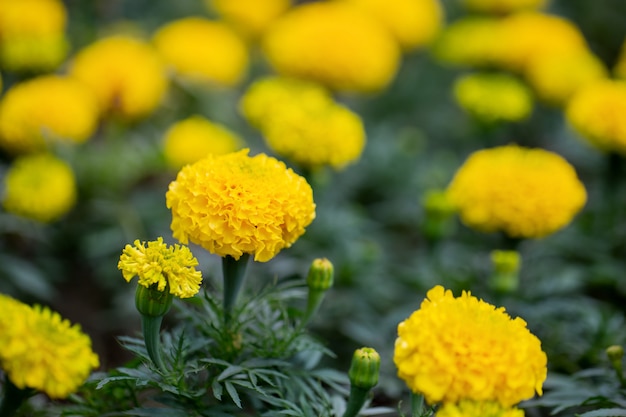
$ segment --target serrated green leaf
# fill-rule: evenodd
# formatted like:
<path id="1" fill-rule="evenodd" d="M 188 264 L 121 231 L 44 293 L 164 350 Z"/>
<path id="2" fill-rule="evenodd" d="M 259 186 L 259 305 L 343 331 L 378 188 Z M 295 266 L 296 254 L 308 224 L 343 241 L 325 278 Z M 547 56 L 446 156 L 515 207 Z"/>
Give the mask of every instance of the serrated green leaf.
<path id="1" fill-rule="evenodd" d="M 214 381 L 211 387 L 212 387 L 213 396 L 219 401 L 221 401 L 223 392 L 223 387 L 218 381 Z"/>
<path id="2" fill-rule="evenodd" d="M 217 380 L 221 382 L 222 381 L 234 375 L 244 372 L 244 368 L 240 366 L 236 365 L 231 365 L 223 371 L 218 375 Z"/>
<path id="3" fill-rule="evenodd" d="M 237 391 L 231 382 L 227 381 L 224 384 L 226 390 L 233 401 L 237 406 L 237 407 L 242 408 L 242 404 L 239 395 Z"/>
<path id="4" fill-rule="evenodd" d="M 607 409 L 602 409 L 586 412 L 581 414 L 577 414 L 578 417 L 626 417 L 626 409 L 616 408 L 605 408 Z"/>

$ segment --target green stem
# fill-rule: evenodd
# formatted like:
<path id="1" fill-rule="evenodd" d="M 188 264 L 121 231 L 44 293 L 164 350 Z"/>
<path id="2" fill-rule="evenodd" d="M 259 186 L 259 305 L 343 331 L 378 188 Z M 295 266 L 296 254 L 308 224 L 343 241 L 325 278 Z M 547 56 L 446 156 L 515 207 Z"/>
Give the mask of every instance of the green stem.
<path id="1" fill-rule="evenodd" d="M 244 281 L 246 269 L 250 255 L 248 254 L 243 254 L 238 261 L 233 258 L 234 257 L 226 256 L 222 258 L 223 279 L 224 285 L 224 294 L 223 305 L 225 317 L 225 321 L 228 322 L 229 320 L 238 295 L 242 287 Z"/>
<path id="2" fill-rule="evenodd" d="M 318 310 L 325 296 L 326 291 L 314 290 L 309 290 L 309 293 L 307 301 L 307 307 L 301 323 L 303 326 L 309 323 L 311 319 L 315 314 Z"/>
<path id="3" fill-rule="evenodd" d="M 142 314 L 142 329 L 146 347 L 149 357 L 160 371 L 165 372 L 166 368 L 161 354 L 160 343 L 160 330 L 163 316 L 151 316 Z"/>
<path id="4" fill-rule="evenodd" d="M 343 415 L 343 417 L 355 417 L 358 415 L 364 404 L 370 391 L 369 389 L 365 389 L 351 385 L 350 394 L 346 410 Z"/>
<path id="5" fill-rule="evenodd" d="M 21 389 L 15 386 L 5 373 L 4 389 L 3 396 L 0 406 L 0 417 L 10 417 L 16 414 L 15 413 L 21 406 L 34 392 L 32 389 Z"/>
<path id="6" fill-rule="evenodd" d="M 420 417 L 424 415 L 424 399 L 423 395 L 422 395 L 411 393 L 410 397 L 411 399 L 411 413 L 412 417 Z"/>

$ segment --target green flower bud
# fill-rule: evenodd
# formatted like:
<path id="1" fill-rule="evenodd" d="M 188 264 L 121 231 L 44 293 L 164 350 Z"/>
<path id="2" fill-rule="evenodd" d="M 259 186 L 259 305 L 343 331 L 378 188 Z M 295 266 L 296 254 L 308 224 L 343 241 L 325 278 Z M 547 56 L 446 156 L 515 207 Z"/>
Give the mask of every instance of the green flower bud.
<path id="1" fill-rule="evenodd" d="M 621 361 L 624 355 L 624 350 L 622 346 L 616 345 L 612 345 L 607 348 L 606 351 L 608 357 L 611 362 L 616 362 Z"/>
<path id="2" fill-rule="evenodd" d="M 172 304 L 173 295 L 169 291 L 169 287 L 166 287 L 164 291 L 159 291 L 155 283 L 149 287 L 146 287 L 142 285 L 137 285 L 135 297 L 135 302 L 137 310 L 144 316 L 155 317 L 160 317 L 165 315 L 169 310 Z"/>
<path id="3" fill-rule="evenodd" d="M 493 268 L 493 273 L 491 279 L 492 288 L 502 292 L 511 292 L 516 290 L 519 285 L 519 273 L 521 262 L 521 257 L 518 251 L 512 250 L 495 250 L 491 252 L 491 260 Z"/>
<path id="4" fill-rule="evenodd" d="M 355 350 L 352 360 L 348 375 L 352 386 L 367 390 L 371 389 L 378 383 L 380 364 L 380 357 L 375 349 L 366 347 Z"/>
<path id="5" fill-rule="evenodd" d="M 312 263 L 309 270 L 307 278 L 307 284 L 311 290 L 321 291 L 325 291 L 332 287 L 334 280 L 334 270 L 333 265 L 327 258 L 317 258 Z"/>
<path id="6" fill-rule="evenodd" d="M 422 226 L 424 234 L 429 238 L 434 239 L 440 239 L 453 233 L 455 228 L 454 215 L 457 210 L 450 200 L 445 190 L 432 189 L 425 192 L 422 203 L 425 213 L 425 220 Z"/>

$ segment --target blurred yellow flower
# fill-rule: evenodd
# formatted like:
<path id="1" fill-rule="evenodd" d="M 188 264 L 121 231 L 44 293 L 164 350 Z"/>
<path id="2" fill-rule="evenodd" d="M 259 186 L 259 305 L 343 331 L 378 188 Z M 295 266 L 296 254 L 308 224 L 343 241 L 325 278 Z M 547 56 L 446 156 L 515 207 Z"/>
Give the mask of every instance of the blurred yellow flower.
<path id="1" fill-rule="evenodd" d="M 433 46 L 434 56 L 441 62 L 454 65 L 474 67 L 488 67 L 497 62 L 499 32 L 501 20 L 496 18 L 471 16 L 459 19 L 450 24 L 443 29 Z"/>
<path id="2" fill-rule="evenodd" d="M 123 250 L 118 263 L 118 267 L 122 272 L 124 279 L 128 282 L 137 275 L 139 284 L 147 288 L 155 285 L 158 291 L 168 291 L 173 295 L 182 298 L 189 298 L 198 293 L 202 279 L 202 274 L 194 268 L 199 264 L 187 246 L 175 245 L 169 246 L 163 242 L 163 238 L 159 237 L 156 241 L 142 242 L 135 240 L 132 246 L 128 243 Z"/>
<path id="3" fill-rule="evenodd" d="M 523 10 L 539 9 L 544 8 L 547 4 L 549 0 L 462 0 L 463 5 L 469 10 L 473 12 L 483 13 L 504 14 L 522 11 Z"/>
<path id="4" fill-rule="evenodd" d="M 398 337 L 395 342 L 394 359 L 399 375 L 413 392 L 423 394 L 428 403 L 455 403 L 465 400 L 497 402 L 504 407 L 509 407 L 542 392 L 542 386 L 547 374 L 547 358 L 541 347 L 539 339 L 528 331 L 525 321 L 520 318 L 512 319 L 502 306 L 498 308 L 479 299 L 464 290 L 460 297 L 455 298 L 451 292 L 438 285 L 428 291 L 427 297 L 410 317 L 398 325 Z M 451 406 L 444 415 L 455 416 Z M 468 411 L 476 408 L 468 405 L 460 406 Z M 465 417 L 475 414 L 461 414 Z"/>
<path id="5" fill-rule="evenodd" d="M 243 253 L 253 254 L 256 261 L 265 262 L 274 257 L 281 249 L 291 246 L 302 234 L 315 217 L 315 207 L 311 188 L 305 179 L 296 174 L 283 163 L 264 154 L 259 154 L 253 157 L 248 156 L 248 149 L 221 156 L 210 155 L 194 164 L 183 167 L 166 194 L 166 203 L 172 214 L 171 228 L 174 237 L 184 244 L 190 241 L 203 247 L 212 253 L 239 259 Z"/>
<path id="6" fill-rule="evenodd" d="M 555 232 L 569 224 L 586 203 L 586 191 L 572 166 L 558 154 L 541 149 L 532 149 L 520 147 L 515 144 L 477 151 L 471 154 L 457 172 L 448 187 L 448 196 L 458 209 L 461 220 L 469 227 L 486 232 L 502 231 L 511 237 L 522 238 L 540 238 Z"/>
<path id="7" fill-rule="evenodd" d="M 504 407 L 498 403 L 493 401 L 469 401 L 465 400 L 457 404 L 447 403 L 442 405 L 436 412 L 435 417 L 524 417 L 524 411 L 514 407 Z"/>
<path id="8" fill-rule="evenodd" d="M 273 22 L 290 8 L 292 4 L 292 0 L 266 0 L 262 1 L 254 0 L 204 0 L 208 8 L 217 12 L 223 20 L 233 26 L 236 30 L 247 38 L 257 38 L 262 35 Z"/>
<path id="9" fill-rule="evenodd" d="M 69 44 L 65 34 L 65 30 L 67 19 L 67 13 L 63 2 L 58 0 L 0 0 L 0 65 L 7 71 L 49 71 L 55 69 L 65 58 L 69 49 Z"/>
<path id="10" fill-rule="evenodd" d="M 591 144 L 601 150 L 608 151 L 614 151 L 626 156 L 626 119 L 624 115 L 626 111 L 626 81 L 606 79 L 589 84 L 576 92 L 569 102 L 566 109 L 566 117 L 569 122 L 579 134 Z"/>
<path id="11" fill-rule="evenodd" d="M 75 79 L 54 75 L 46 75 L 15 84 L 7 91 L 0 101 L 0 147 L 14 153 L 29 152 L 42 150 L 57 142 L 70 143 L 82 143 L 91 137 L 97 127 L 99 115 L 98 103 L 90 89 Z"/>
<path id="12" fill-rule="evenodd" d="M 164 60 L 174 71 L 177 75 L 194 82 L 212 83 L 218 85 L 231 87 L 240 83 L 247 73 L 248 65 L 248 53 L 246 45 L 232 29 L 225 24 L 199 17 L 190 17 L 173 21 L 160 28 L 153 37 L 153 43 Z"/>
<path id="13" fill-rule="evenodd" d="M 476 118 L 485 122 L 497 122 L 501 121 L 512 122 L 525 119 L 531 114 L 533 107 L 533 100 L 531 92 L 527 86 L 518 79 L 510 75 L 502 73 L 475 73 L 459 77 L 454 84 L 454 95 L 458 104 L 465 110 Z"/>
<path id="14" fill-rule="evenodd" d="M 21 157 L 15 160 L 8 170 L 4 179 L 4 188 L 3 205 L 6 211 L 14 214 L 46 223 L 54 221 L 64 215 L 74 206 L 77 196 L 77 189 L 73 171 L 66 163 L 50 154 L 36 154 Z"/>
<path id="15" fill-rule="evenodd" d="M 382 24 L 358 8 L 342 2 L 315 2 L 296 6 L 275 22 L 267 32 L 262 43 L 263 50 L 267 59 L 277 72 L 283 75 L 315 80 L 335 90 L 358 92 L 373 92 L 381 90 L 388 86 L 394 78 L 398 69 L 401 57 L 399 47 L 391 35 Z"/>
<path id="16" fill-rule="evenodd" d="M 178 169 L 185 165 L 195 162 L 209 154 L 220 155 L 226 154 L 237 150 L 242 147 L 243 141 L 238 135 L 221 125 L 210 121 L 199 115 L 195 115 L 175 123 L 165 133 L 163 150 L 166 161 L 171 166 Z"/>
<path id="17" fill-rule="evenodd" d="M 99 366 L 98 356 L 92 351 L 90 338 L 82 332 L 78 324 L 73 325 L 57 313 L 40 306 L 31 307 L 4 295 L 0 295 L 0 309 L 3 313 L 0 317 L 0 342 L 3 348 L 0 352 L 0 366 L 15 386 L 21 389 L 31 388 L 44 392 L 51 398 L 65 398 L 79 388 L 85 381 L 93 369 Z"/>
<path id="18" fill-rule="evenodd" d="M 71 75 L 86 83 L 95 93 L 99 100 L 103 113 L 108 113 L 127 119 L 134 119 L 146 116 L 153 112 L 163 99 L 168 86 L 168 81 L 165 67 L 155 50 L 146 43 L 138 39 L 128 36 L 117 35 L 101 39 L 87 46 L 76 54 L 73 59 L 70 70 Z"/>

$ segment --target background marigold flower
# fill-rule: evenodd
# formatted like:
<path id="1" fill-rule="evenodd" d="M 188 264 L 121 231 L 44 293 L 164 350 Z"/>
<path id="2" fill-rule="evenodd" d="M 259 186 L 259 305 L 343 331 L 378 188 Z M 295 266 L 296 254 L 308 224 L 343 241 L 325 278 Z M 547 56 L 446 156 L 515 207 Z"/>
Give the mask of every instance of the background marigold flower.
<path id="1" fill-rule="evenodd" d="M 415 312 L 398 326 L 398 337 L 395 342 L 394 361 L 399 375 L 413 392 L 423 394 L 428 403 L 455 403 L 464 400 L 499 402 L 505 408 L 542 393 L 542 386 L 547 374 L 547 358 L 541 347 L 540 340 L 528 331 L 525 321 L 520 318 L 511 319 L 503 307 L 497 308 L 464 291 L 460 297 L 455 298 L 450 291 L 438 285 L 428 291 L 427 298 Z"/>
<path id="2" fill-rule="evenodd" d="M 198 293 L 202 278 L 201 272 L 194 268 L 199 264 L 187 246 L 175 245 L 169 246 L 163 242 L 163 238 L 159 237 L 156 241 L 142 242 L 135 240 L 133 246 L 126 244 L 117 266 L 122 272 L 124 279 L 128 282 L 137 275 L 139 284 L 147 288 L 155 285 L 158 291 L 168 290 L 173 295 L 183 298 L 189 298 Z"/>
<path id="3" fill-rule="evenodd" d="M 223 86 L 235 86 L 245 77 L 248 67 L 248 52 L 245 44 L 230 27 L 223 23 L 214 21 L 199 17 L 190 17 L 173 21 L 160 28 L 153 37 L 153 43 L 165 62 L 170 66 L 177 75 L 195 82 L 212 83 Z"/>
<path id="4" fill-rule="evenodd" d="M 257 38 L 262 35 L 273 22 L 290 8 L 292 4 L 292 0 L 266 0 L 262 1 L 254 0 L 239 0 L 235 1 L 227 0 L 204 0 L 206 5 L 209 9 L 214 11 L 225 21 L 231 25 L 240 33 L 249 38 Z"/>
<path id="5" fill-rule="evenodd" d="M 0 352 L 0 366 L 6 373 L 13 384 L 20 389 L 31 388 L 45 392 L 50 398 L 65 398 L 80 387 L 93 369 L 99 366 L 98 356 L 92 351 L 90 338 L 82 332 L 79 325 L 73 325 L 57 313 L 40 306 L 30 307 L 5 295 L 0 295 L 0 309 L 3 313 L 0 317 L 0 338 L 3 348 Z"/>
<path id="6" fill-rule="evenodd" d="M 484 232 L 502 231 L 511 237 L 524 238 L 539 238 L 553 233 L 569 224 L 573 218 L 582 208 L 586 201 L 586 189 L 578 178 L 574 169 L 565 159 L 555 153 L 540 149 L 532 149 L 511 145 L 473 152 L 459 169 L 447 189 L 449 198 L 458 209 L 462 221 L 468 226 Z"/>
<path id="7" fill-rule="evenodd" d="M 382 90 L 394 79 L 400 63 L 400 50 L 392 35 L 375 19 L 355 7 L 342 2 L 314 2 L 295 7 L 275 22 L 267 32 L 262 43 L 262 48 L 269 62 L 279 74 L 314 80 L 340 91 L 369 92 Z"/>
<path id="8" fill-rule="evenodd" d="M 8 170 L 4 179 L 4 188 L 3 205 L 6 211 L 21 216 L 33 219 L 42 222 L 53 222 L 68 212 L 75 204 L 77 197 L 77 188 L 73 170 L 63 161 L 50 154 L 38 154 L 21 157 L 15 160 Z"/>
<path id="9" fill-rule="evenodd" d="M 118 35 L 101 39 L 85 47 L 76 54 L 71 63 L 70 74 L 86 84 L 93 90 L 99 100 L 101 108 L 103 113 L 109 113 L 127 119 L 134 119 L 147 116 L 162 102 L 168 86 L 168 80 L 166 76 L 166 68 L 155 50 L 146 43 L 133 37 Z"/>
<path id="10" fill-rule="evenodd" d="M 191 165 L 183 167 L 166 194 L 166 205 L 172 212 L 171 228 L 176 239 L 185 244 L 190 241 L 203 247 L 212 253 L 239 259 L 243 253 L 253 254 L 256 261 L 265 262 L 275 256 L 281 249 L 291 246 L 304 232 L 315 216 L 315 207 L 311 188 L 305 179 L 296 174 L 283 163 L 264 154 L 259 154 L 253 157 L 248 156 L 248 149 L 222 156 L 211 155 Z"/>
<path id="11" fill-rule="evenodd" d="M 458 19 L 445 27 L 435 41 L 433 48 L 434 55 L 439 61 L 453 65 L 476 67 L 486 67 L 493 66 L 497 62 L 498 48 L 497 40 L 499 36 L 498 32 L 501 28 L 500 19 L 489 17 L 482 17 L 470 16 Z"/>
<path id="12" fill-rule="evenodd" d="M 462 0 L 463 5 L 469 10 L 473 12 L 484 13 L 505 14 L 527 10 L 544 8 L 547 4 L 549 0 Z"/>
<path id="13" fill-rule="evenodd" d="M 437 411 L 435 415 L 437 417 L 524 417 L 524 411 L 514 407 L 511 408 L 503 406 L 496 402 L 490 401 L 462 401 L 457 404 L 449 403 L 443 404 Z"/>
<path id="14" fill-rule="evenodd" d="M 30 152 L 43 150 L 56 142 L 82 143 L 92 136 L 97 127 L 99 115 L 98 103 L 91 90 L 75 79 L 54 75 L 45 75 L 13 85 L 0 100 L 0 147 L 14 153 Z"/>

